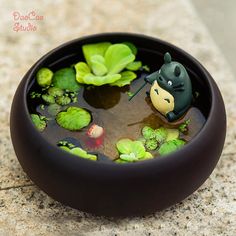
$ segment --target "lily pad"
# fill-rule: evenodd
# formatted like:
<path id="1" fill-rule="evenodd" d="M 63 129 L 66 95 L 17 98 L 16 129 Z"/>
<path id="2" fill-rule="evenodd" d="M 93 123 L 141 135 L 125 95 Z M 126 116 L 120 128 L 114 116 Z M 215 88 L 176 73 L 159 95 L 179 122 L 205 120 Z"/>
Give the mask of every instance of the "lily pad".
<path id="1" fill-rule="evenodd" d="M 89 112 L 82 108 L 76 107 L 70 107 L 65 111 L 63 111 L 57 114 L 56 119 L 57 123 L 62 127 L 68 130 L 75 131 L 79 130 L 89 125 L 89 124 L 91 120 L 91 116 Z"/>
<path id="2" fill-rule="evenodd" d="M 73 92 L 78 91 L 80 88 L 80 86 L 76 80 L 76 76 L 75 72 L 73 68 L 64 68 L 55 72 L 53 78 L 52 77 L 52 82 L 53 86 L 61 89 L 66 90 Z"/>

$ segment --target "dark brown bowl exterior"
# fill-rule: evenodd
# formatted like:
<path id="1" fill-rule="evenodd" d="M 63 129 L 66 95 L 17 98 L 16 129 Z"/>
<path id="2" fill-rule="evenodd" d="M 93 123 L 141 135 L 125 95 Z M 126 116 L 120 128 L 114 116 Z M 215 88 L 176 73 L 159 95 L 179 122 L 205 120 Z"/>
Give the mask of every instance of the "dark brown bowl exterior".
<path id="1" fill-rule="evenodd" d="M 127 33 L 106 33 L 84 37 L 71 41 L 53 50 L 40 59 L 26 74 L 20 84 L 15 94 L 11 110 L 10 124 L 11 136 L 15 151 L 22 168 L 36 185 L 50 196 L 58 201 L 77 209 L 99 215 L 115 216 L 144 215 L 166 208 L 182 200 L 199 188 L 210 175 L 217 163 L 222 151 L 226 132 L 226 118 L 224 104 L 220 92 L 212 78 L 199 62 L 182 50 L 161 40 L 143 35 Z M 190 143 L 180 150 L 165 157 L 136 163 L 124 164 L 94 162 L 71 155 L 48 143 L 34 127 L 31 122 L 27 106 L 26 96 L 28 87 L 38 69 L 80 48 L 82 44 L 103 41 L 131 41 L 138 45 L 148 49 L 158 51 L 162 54 L 168 50 L 176 58 L 180 58 L 190 70 L 195 72 L 201 77 L 203 84 L 209 92 L 210 101 L 207 101 L 211 104 L 208 114 L 207 120 L 203 128 Z"/>

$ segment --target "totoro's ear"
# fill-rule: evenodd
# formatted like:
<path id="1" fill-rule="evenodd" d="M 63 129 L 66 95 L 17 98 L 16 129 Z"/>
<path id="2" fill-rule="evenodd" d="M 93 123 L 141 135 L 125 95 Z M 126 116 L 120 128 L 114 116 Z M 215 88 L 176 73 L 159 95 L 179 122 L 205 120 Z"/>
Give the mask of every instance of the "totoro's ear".
<path id="1" fill-rule="evenodd" d="M 170 53 L 166 52 L 164 55 L 164 62 L 166 63 L 170 63 L 172 59 Z"/>
<path id="2" fill-rule="evenodd" d="M 181 72 L 181 71 L 179 66 L 177 64 L 174 70 L 174 73 L 177 78 L 180 74 Z"/>

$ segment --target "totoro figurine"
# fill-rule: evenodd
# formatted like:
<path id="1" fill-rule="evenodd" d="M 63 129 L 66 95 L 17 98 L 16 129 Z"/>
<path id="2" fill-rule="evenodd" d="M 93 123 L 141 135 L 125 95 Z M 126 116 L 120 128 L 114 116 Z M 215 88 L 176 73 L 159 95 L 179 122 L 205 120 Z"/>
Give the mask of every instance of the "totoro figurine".
<path id="1" fill-rule="evenodd" d="M 130 99 L 130 100 L 148 83 L 152 84 L 150 91 L 146 93 L 151 96 L 150 98 L 153 105 L 160 113 L 166 117 L 169 122 L 175 121 L 183 115 L 189 108 L 191 104 L 192 100 L 192 88 L 191 81 L 187 72 L 183 65 L 178 62 L 172 61 L 171 56 L 167 51 L 164 56 L 164 63 L 159 70 L 149 75 L 145 79 L 145 83 Z"/>
<path id="2" fill-rule="evenodd" d="M 172 121 L 176 120 L 182 116 L 189 108 L 191 104 L 192 98 L 192 88 L 191 81 L 187 72 L 183 65 L 178 62 L 171 60 L 171 56 L 169 53 L 165 53 L 164 58 L 164 63 L 160 69 L 160 70 L 153 73 L 149 75 L 145 78 L 145 81 L 151 84 L 150 96 L 153 106 L 162 114 L 166 117 L 168 121 Z"/>

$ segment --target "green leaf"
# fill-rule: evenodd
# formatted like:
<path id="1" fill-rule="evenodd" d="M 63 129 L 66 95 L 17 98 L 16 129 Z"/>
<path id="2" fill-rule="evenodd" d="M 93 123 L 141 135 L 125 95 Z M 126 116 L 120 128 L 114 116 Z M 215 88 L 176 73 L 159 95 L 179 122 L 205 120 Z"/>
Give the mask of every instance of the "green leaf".
<path id="1" fill-rule="evenodd" d="M 134 72 L 129 71 L 125 71 L 120 73 L 121 77 L 120 79 L 113 83 L 111 83 L 111 86 L 115 86 L 122 87 L 131 83 L 137 76 Z"/>
<path id="2" fill-rule="evenodd" d="M 140 141 L 133 141 L 132 144 L 132 153 L 134 153 L 137 158 L 138 159 L 144 157 L 145 153 L 145 148 L 142 142 Z"/>
<path id="3" fill-rule="evenodd" d="M 44 118 L 36 114 L 31 114 L 31 119 L 36 128 L 41 132 L 46 128 L 46 122 Z"/>
<path id="4" fill-rule="evenodd" d="M 178 139 L 174 139 L 176 140 L 171 140 L 164 143 L 160 146 L 159 151 L 160 155 L 166 155 L 175 151 L 179 149 L 183 146 L 184 146 L 185 142 L 185 141 Z"/>
<path id="5" fill-rule="evenodd" d="M 131 154 L 122 154 L 120 155 L 120 159 L 128 162 L 138 161 L 139 158 L 133 153 L 129 153 Z"/>
<path id="6" fill-rule="evenodd" d="M 133 141 L 129 139 L 123 139 L 119 140 L 116 144 L 116 146 L 118 150 L 121 154 L 130 154 L 132 151 L 132 145 Z"/>
<path id="7" fill-rule="evenodd" d="M 77 62 L 79 63 L 75 64 L 75 67 L 74 65 L 76 72 L 76 78 L 77 82 L 82 83 L 84 83 L 84 79 L 83 81 L 84 76 L 91 73 L 91 71 L 87 64 L 83 62 Z"/>
<path id="8" fill-rule="evenodd" d="M 44 94 L 43 93 L 42 98 L 47 104 L 54 104 L 55 103 L 55 99 L 52 95 Z"/>
<path id="9" fill-rule="evenodd" d="M 89 125 L 89 124 L 91 120 L 91 115 L 85 110 L 81 108 L 77 107 L 70 107 L 65 111 L 63 111 L 57 114 L 56 120 L 59 125 L 64 128 L 68 130 L 74 131 L 79 130 Z"/>
<path id="10" fill-rule="evenodd" d="M 73 68 L 64 68 L 55 72 L 52 80 L 53 86 L 62 89 L 67 90 L 73 92 L 77 91 L 80 89 L 80 85 L 77 83 L 76 78 L 75 72 Z"/>
<path id="11" fill-rule="evenodd" d="M 106 74 L 107 73 L 107 69 L 104 63 L 105 63 L 105 60 L 103 56 L 99 55 L 95 55 L 91 57 L 91 67 L 94 74 L 98 76 L 102 76 Z"/>
<path id="12" fill-rule="evenodd" d="M 50 85 L 52 81 L 53 73 L 50 69 L 46 68 L 42 68 L 37 72 L 36 76 L 37 84 L 38 82 L 39 86 L 44 87 L 50 86 Z"/>
<path id="13" fill-rule="evenodd" d="M 162 143 L 166 140 L 167 134 L 167 130 L 163 127 L 161 127 L 155 130 L 155 139 L 156 139 L 158 143 Z"/>
<path id="14" fill-rule="evenodd" d="M 180 123 L 179 130 L 180 132 L 185 133 L 188 131 L 188 126 L 190 123 L 190 119 L 188 119 L 185 121 L 181 124 Z"/>
<path id="15" fill-rule="evenodd" d="M 179 137 L 179 130 L 177 129 L 166 129 L 167 133 L 166 141 L 175 140 L 173 139 L 178 139 Z"/>
<path id="16" fill-rule="evenodd" d="M 56 103 L 59 105 L 64 106 L 69 104 L 70 102 L 71 104 L 71 99 L 67 96 L 61 96 L 56 98 Z"/>
<path id="17" fill-rule="evenodd" d="M 153 158 L 153 155 L 149 152 L 145 152 L 145 154 L 143 158 L 142 159 L 142 160 L 151 159 Z"/>
<path id="18" fill-rule="evenodd" d="M 143 126 L 142 133 L 143 137 L 147 140 L 150 139 L 155 138 L 155 133 L 153 129 L 151 127 L 145 126 L 144 128 Z"/>
<path id="19" fill-rule="evenodd" d="M 123 42 L 123 44 L 127 45 L 131 50 L 134 55 L 136 55 L 138 50 L 137 49 L 137 48 L 133 43 L 129 42 Z"/>
<path id="20" fill-rule="evenodd" d="M 82 46 L 82 50 L 86 61 L 90 68 L 91 66 L 92 68 L 92 63 L 91 58 L 92 56 L 97 55 L 104 56 L 108 48 L 111 44 L 110 42 L 103 42 L 101 43 L 91 44 L 87 44 Z"/>
<path id="21" fill-rule="evenodd" d="M 77 147 L 73 148 L 70 150 L 71 153 L 80 157 L 83 158 L 96 161 L 97 160 L 97 156 L 92 154 L 87 153 L 86 151 L 81 148 Z"/>
<path id="22" fill-rule="evenodd" d="M 126 66 L 127 71 L 128 70 L 135 71 L 139 70 L 142 66 L 142 62 L 140 61 L 134 61 L 130 63 Z"/>
<path id="23" fill-rule="evenodd" d="M 97 86 L 101 86 L 101 85 L 113 83 L 121 78 L 121 75 L 120 74 L 116 74 L 101 76 L 97 76 L 90 73 L 90 74 L 85 75 L 84 79 L 83 77 L 84 83 L 89 84 L 95 85 Z"/>
<path id="24" fill-rule="evenodd" d="M 114 44 L 110 46 L 109 47 L 105 53 L 105 57 L 104 55 L 105 60 L 105 64 L 108 70 L 108 74 L 116 74 L 120 72 L 131 62 L 135 60 L 135 57 L 129 47 L 123 44 Z"/>
<path id="25" fill-rule="evenodd" d="M 97 156 L 92 154 L 87 153 L 86 151 L 81 148 L 77 147 L 70 149 L 69 147 L 65 146 L 60 146 L 60 148 L 72 154 L 80 157 L 83 158 L 96 161 L 97 160 Z"/>
<path id="26" fill-rule="evenodd" d="M 48 94 L 54 97 L 62 96 L 64 93 L 65 92 L 61 89 L 56 87 L 50 87 L 48 90 Z"/>

